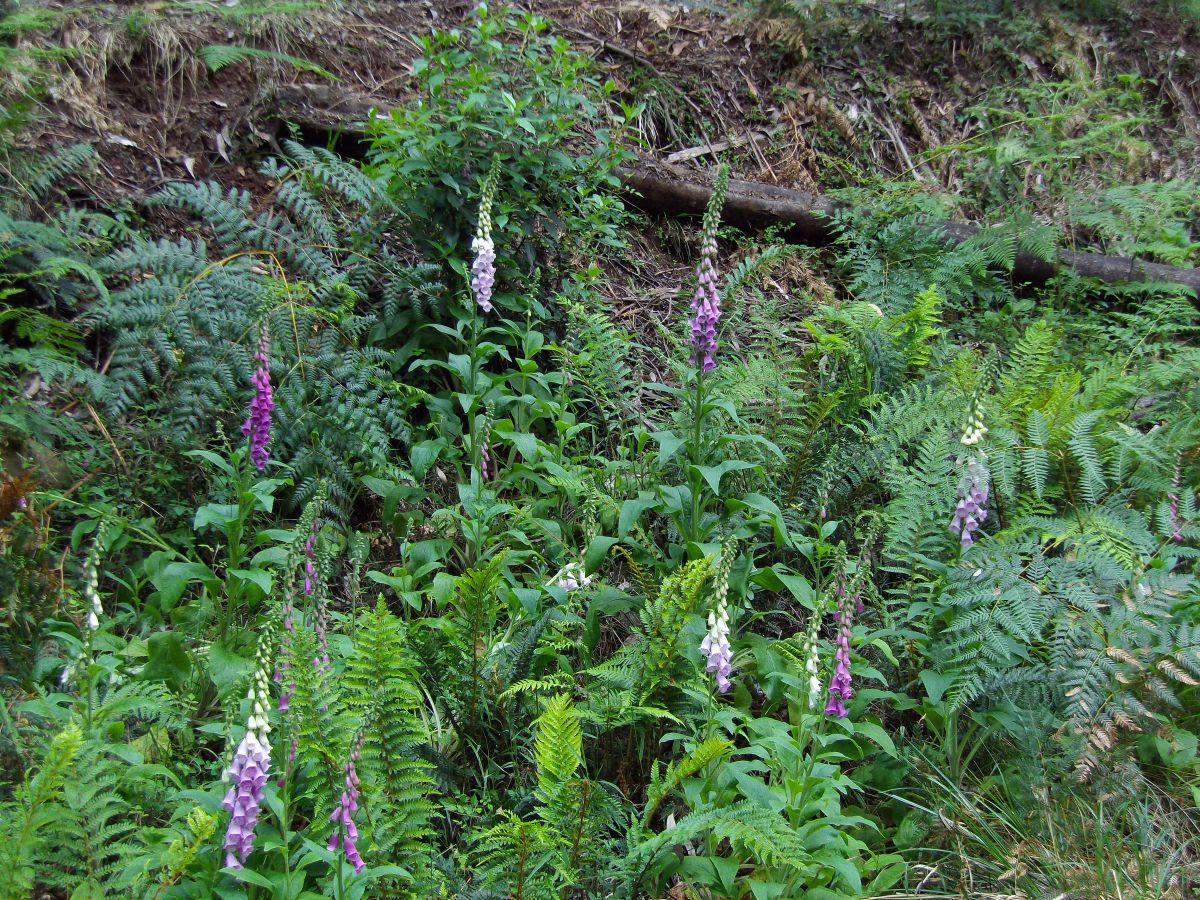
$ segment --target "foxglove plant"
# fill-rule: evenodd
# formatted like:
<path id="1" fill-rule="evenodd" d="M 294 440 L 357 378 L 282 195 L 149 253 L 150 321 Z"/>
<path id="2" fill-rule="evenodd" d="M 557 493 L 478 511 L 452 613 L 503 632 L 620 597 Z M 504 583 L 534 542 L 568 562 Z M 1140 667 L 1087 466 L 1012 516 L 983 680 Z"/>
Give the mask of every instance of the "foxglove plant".
<path id="1" fill-rule="evenodd" d="M 89 632 L 95 632 L 99 627 L 99 619 L 104 613 L 98 590 L 99 584 L 99 558 L 106 525 L 102 521 L 97 528 L 96 534 L 84 565 L 84 575 L 83 594 L 88 607 L 87 624 Z"/>
<path id="2" fill-rule="evenodd" d="M 313 667 L 322 673 L 329 674 L 332 670 L 328 646 L 328 610 L 326 604 L 325 591 L 318 577 L 318 536 L 321 524 L 315 510 L 319 508 L 319 504 L 314 506 L 314 511 L 304 546 L 304 594 L 311 601 L 313 608 L 314 627 L 317 639 L 317 652 L 312 661 Z"/>
<path id="3" fill-rule="evenodd" d="M 291 670 L 293 663 L 293 640 L 295 633 L 295 622 L 293 596 L 294 586 L 289 577 L 289 584 L 281 612 L 283 628 L 274 680 L 281 685 L 281 690 L 278 708 L 280 712 L 287 712 L 289 708 L 290 698 L 295 686 Z"/>
<path id="4" fill-rule="evenodd" d="M 1177 464 L 1174 472 L 1172 482 L 1172 490 L 1168 492 L 1169 514 L 1169 524 L 1172 531 L 1172 540 L 1177 543 L 1183 542 L 1184 538 L 1182 531 L 1179 510 L 1179 498 L 1178 493 L 1180 482 L 1180 468 Z"/>
<path id="5" fill-rule="evenodd" d="M 489 447 L 491 434 L 490 423 L 485 422 L 482 431 L 480 443 L 480 477 L 482 481 L 488 481 L 496 474 L 493 470 L 491 456 Z"/>
<path id="6" fill-rule="evenodd" d="M 478 307 L 485 313 L 490 313 L 493 308 L 491 301 L 495 278 L 495 249 L 491 234 L 491 209 L 495 196 L 498 167 L 494 164 L 483 186 L 478 213 L 477 230 L 471 245 L 474 258 L 471 268 L 470 286 Z"/>
<path id="7" fill-rule="evenodd" d="M 714 674 L 717 688 L 720 693 L 726 693 L 732 685 L 729 679 L 731 672 L 732 648 L 729 639 L 729 624 L 727 602 L 729 572 L 734 554 L 732 546 L 725 549 L 723 563 L 717 568 L 714 578 L 714 592 L 713 607 L 708 616 L 708 631 L 699 648 L 706 658 L 706 671 Z"/>
<path id="8" fill-rule="evenodd" d="M 581 562 L 576 561 L 567 564 L 550 580 L 549 586 L 562 588 L 567 593 L 588 585 L 593 578 L 587 575 Z"/>
<path id="9" fill-rule="evenodd" d="M 268 360 L 269 340 L 269 333 L 265 323 L 261 330 L 259 346 L 254 358 L 259 364 L 251 379 L 255 392 L 250 405 L 249 415 L 242 426 L 243 435 L 249 439 L 251 460 L 259 471 L 263 471 L 269 458 L 268 445 L 270 441 L 271 418 L 274 405 Z"/>
<path id="10" fill-rule="evenodd" d="M 835 654 L 835 669 L 829 685 L 829 696 L 824 712 L 844 719 L 847 714 L 846 702 L 853 698 L 854 693 L 851 684 L 850 657 L 850 643 L 853 614 L 858 604 L 858 596 L 852 601 L 847 601 L 844 584 L 840 583 L 836 587 L 838 623 L 837 648 Z"/>
<path id="11" fill-rule="evenodd" d="M 344 788 L 338 804 L 329 818 L 335 825 L 327 845 L 328 849 L 336 851 L 340 848 L 357 873 L 361 873 L 365 865 L 357 849 L 358 831 L 352 816 L 357 811 L 360 783 L 355 766 L 361 755 L 361 737 L 355 744 L 350 753 L 344 771 Z"/>
<path id="12" fill-rule="evenodd" d="M 256 671 L 248 697 L 251 708 L 245 735 L 235 751 L 222 780 L 232 783 L 221 804 L 231 815 L 224 843 L 226 853 L 225 866 L 235 868 L 241 868 L 253 850 L 258 813 L 261 806 L 270 763 L 269 725 L 267 715 L 269 701 L 270 637 L 265 635 L 259 642 Z"/>
<path id="13" fill-rule="evenodd" d="M 812 614 L 803 645 L 803 653 L 805 661 L 805 670 L 808 681 L 808 709 L 816 709 L 820 701 L 823 689 L 823 685 L 820 676 L 819 645 L 819 633 L 823 610 L 823 605 Z"/>
<path id="14" fill-rule="evenodd" d="M 717 250 L 716 235 L 728 182 L 728 168 L 722 165 L 716 177 L 712 195 L 703 220 L 701 239 L 701 255 L 697 270 L 697 287 L 691 301 L 692 316 L 690 320 L 692 353 L 690 362 L 704 373 L 715 369 L 715 355 L 717 348 L 717 326 L 721 311 L 720 305 L 721 299 L 717 290 L 716 254 Z"/>
<path id="15" fill-rule="evenodd" d="M 986 466 L 986 457 L 982 450 L 976 448 L 988 430 L 982 420 L 982 408 L 977 398 L 973 404 L 971 414 L 960 441 L 965 451 L 956 462 L 963 470 L 958 487 L 958 501 L 949 527 L 951 531 L 960 536 L 961 545 L 965 548 L 973 545 L 975 533 L 987 517 L 986 504 L 989 496 L 990 476 Z"/>
<path id="16" fill-rule="evenodd" d="M 100 619 L 104 612 L 99 593 L 99 562 L 103 541 L 108 524 L 102 520 L 98 525 L 90 548 L 82 566 L 82 594 L 86 609 L 84 636 L 86 643 L 76 658 L 64 668 L 58 679 L 60 687 L 68 685 L 87 654 L 93 633 L 99 629 Z"/>

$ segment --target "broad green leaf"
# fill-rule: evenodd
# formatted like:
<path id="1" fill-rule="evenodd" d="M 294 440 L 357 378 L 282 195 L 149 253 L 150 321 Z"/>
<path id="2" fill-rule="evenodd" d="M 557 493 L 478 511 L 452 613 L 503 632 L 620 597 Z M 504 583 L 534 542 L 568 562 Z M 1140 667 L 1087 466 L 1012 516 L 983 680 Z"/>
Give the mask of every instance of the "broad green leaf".
<path id="1" fill-rule="evenodd" d="M 180 689 L 191 674 L 192 665 L 187 653 L 184 649 L 182 636 L 176 631 L 159 631 L 150 636 L 147 643 L 148 651 L 148 659 L 139 676 L 142 681 L 162 681 L 174 689 Z"/>
<path id="2" fill-rule="evenodd" d="M 759 469 L 758 464 L 747 461 L 732 459 L 734 460 L 726 460 L 715 466 L 689 466 L 689 471 L 702 477 L 716 496 L 720 497 L 720 483 L 724 475 L 732 471 L 738 471 L 750 469 Z"/>
<path id="3" fill-rule="evenodd" d="M 193 581 L 202 581 L 216 584 L 218 579 L 215 573 L 205 564 L 197 561 L 176 561 L 168 564 L 150 575 L 151 582 L 159 592 L 160 606 L 164 612 L 173 608 L 183 594 L 187 584 Z"/>

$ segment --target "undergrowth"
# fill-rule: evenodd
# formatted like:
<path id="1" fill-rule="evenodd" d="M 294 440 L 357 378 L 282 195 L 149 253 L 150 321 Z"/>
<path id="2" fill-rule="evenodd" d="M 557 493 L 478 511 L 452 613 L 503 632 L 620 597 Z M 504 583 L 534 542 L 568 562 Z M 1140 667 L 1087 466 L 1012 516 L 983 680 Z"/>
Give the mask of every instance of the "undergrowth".
<path id="1" fill-rule="evenodd" d="M 1022 212 L 952 248 L 922 226 L 941 201 L 900 188 L 874 212 L 839 215 L 835 264 L 769 235 L 732 243 L 720 223 L 728 170 L 719 167 L 681 301 L 653 334 L 632 335 L 603 297 L 634 220 L 613 198 L 624 133 L 645 111 L 613 106 L 610 87 L 538 17 L 481 10 L 464 29 L 423 37 L 412 105 L 372 122 L 372 152 L 362 164 L 289 140 L 262 166 L 273 190 L 260 195 L 205 179 L 164 185 L 145 204 L 189 226 L 169 236 L 72 204 L 60 185 L 88 173 L 96 154 L 84 146 L 7 165 L 0 223 L 0 429 L 6 466 L 0 488 L 0 758 L 0 897 L 571 897 L 1194 896 L 1200 651 L 1197 502 L 1200 386 L 1194 298 L 1174 287 L 1136 283 L 1108 293 L 1063 274 L 1044 288 L 1012 284 L 1017 252 L 1053 259 L 1069 234 Z M 1075 221 L 1111 248 L 1183 264 L 1194 258 L 1192 197 L 1183 184 L 1108 186 Z M 972 146 L 980 188 L 1011 201 L 1007 114 L 977 109 L 1006 123 L 999 143 Z M 1036 165 L 1053 168 L 1065 139 L 1044 116 Z"/>

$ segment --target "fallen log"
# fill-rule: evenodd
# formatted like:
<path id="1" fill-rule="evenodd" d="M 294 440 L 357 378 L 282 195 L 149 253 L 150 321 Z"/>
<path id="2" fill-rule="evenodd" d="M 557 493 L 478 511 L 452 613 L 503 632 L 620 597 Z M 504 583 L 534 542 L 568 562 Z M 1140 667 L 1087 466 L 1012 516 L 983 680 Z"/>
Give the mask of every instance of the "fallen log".
<path id="1" fill-rule="evenodd" d="M 836 236 L 831 216 L 845 205 L 820 195 L 752 182 L 730 180 L 722 218 L 737 227 L 755 229 L 787 224 L 791 240 L 818 246 L 832 242 Z M 1070 269 L 1082 276 L 1112 283 L 1147 281 L 1183 284 L 1200 298 L 1200 269 L 1186 268 L 1089 252 L 1060 251 L 1053 262 L 1024 251 L 1017 251 L 1011 277 L 1021 282 L 1044 282 L 1062 268 Z M 371 109 L 385 113 L 396 102 L 340 90 L 327 85 L 296 84 L 277 87 L 271 101 L 280 118 L 313 129 L 362 135 Z M 625 202 L 646 212 L 702 215 L 711 194 L 711 184 L 693 172 L 658 162 L 643 162 L 620 171 Z M 980 227 L 948 221 L 931 221 L 928 225 L 949 243 L 961 243 L 979 232 Z"/>
<path id="2" fill-rule="evenodd" d="M 731 179 L 721 219 L 742 228 L 756 229 L 779 225 L 791 225 L 789 237 L 807 244 L 824 245 L 836 238 L 832 215 L 847 205 L 815 194 Z M 1017 281 L 1044 282 L 1062 268 L 1068 268 L 1083 276 L 1111 283 L 1137 281 L 1177 283 L 1186 286 L 1200 297 L 1200 270 L 1087 252 L 1061 251 L 1055 261 L 1048 261 L 1024 251 L 1017 251 L 1012 274 Z M 711 185 L 696 178 L 693 174 L 658 164 L 643 164 L 621 172 L 627 202 L 646 212 L 702 215 L 711 195 Z M 930 221 L 929 228 L 942 234 L 948 243 L 959 243 L 979 233 L 980 227 L 947 221 Z"/>

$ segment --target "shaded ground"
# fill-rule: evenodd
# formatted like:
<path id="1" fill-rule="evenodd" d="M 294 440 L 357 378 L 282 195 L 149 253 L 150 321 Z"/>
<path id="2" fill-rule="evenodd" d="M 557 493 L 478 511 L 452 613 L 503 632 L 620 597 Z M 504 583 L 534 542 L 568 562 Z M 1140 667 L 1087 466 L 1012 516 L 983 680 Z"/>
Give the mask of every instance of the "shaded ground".
<path id="1" fill-rule="evenodd" d="M 633 129 L 643 156 L 711 170 L 710 145 L 732 163 L 733 177 L 811 190 L 867 187 L 901 175 L 911 179 L 910 192 L 936 194 L 952 216 L 978 220 L 1007 212 L 1010 200 L 989 182 L 1002 129 L 980 136 L 982 118 L 1003 122 L 1005 113 L 965 114 L 983 103 L 1024 117 L 1051 149 L 1049 162 L 1028 165 L 1021 198 L 1046 218 L 1070 225 L 1059 194 L 1047 182 L 1058 147 L 1075 138 L 1084 147 L 1071 165 L 1071 179 L 1082 187 L 1112 183 L 1114 158 L 1122 161 L 1129 181 L 1200 173 L 1200 78 L 1197 22 L 1158 9 L 1114 10 L 1090 20 L 1040 7 L 1034 12 L 958 12 L 932 18 L 921 5 L 828 5 L 805 18 L 763 5 L 683 5 L 650 0 L 534 1 L 524 5 L 551 19 L 553 30 L 595 61 L 618 88 L 615 97 L 644 104 Z M 177 179 L 210 178 L 263 195 L 271 188 L 256 166 L 288 131 L 276 94 L 291 85 L 322 84 L 336 107 L 343 92 L 399 105 L 412 95 L 411 63 L 421 52 L 415 36 L 457 25 L 473 13 L 475 2 L 356 2 L 343 4 L 245 1 L 218 6 L 205 3 L 63 4 L 53 28 L 30 39 L 40 48 L 68 48 L 49 91 L 41 119 L 24 140 L 38 148 L 85 140 L 99 150 L 103 175 L 85 188 L 116 208 Z M 604 262 L 612 307 L 631 330 L 646 335 L 650 322 L 671 316 L 690 271 L 688 237 L 668 222 L 631 237 L 633 252 Z M 332 72 L 336 81 L 273 59 L 242 60 L 212 72 L 200 57 L 211 45 L 244 45 L 296 57 Z M 779 297 L 798 285 L 811 294 L 825 290 L 818 276 L 799 265 L 780 273 Z M 1090 153 L 1090 129 L 1111 119 L 1123 144 Z M 1033 100 L 1004 85 L 1035 87 Z M 324 143 L 330 135 L 307 133 L 305 139 Z"/>
<path id="2" fill-rule="evenodd" d="M 623 95 L 646 104 L 636 128 L 650 154 L 663 157 L 707 143 L 744 142 L 735 176 L 795 187 L 835 187 L 910 172 L 933 184 L 955 187 L 954 167 L 923 154 L 967 141 L 973 126 L 962 115 L 998 84 L 1073 81 L 1103 85 L 1125 73 L 1136 75 L 1138 96 L 1161 108 L 1162 120 L 1144 132 L 1153 145 L 1140 175 L 1164 178 L 1197 171 L 1200 36 L 1193 21 L 1146 9 L 1115 12 L 1105 21 L 1084 24 L 1041 9 L 1034 19 L 975 15 L 932 20 L 915 7 L 906 15 L 881 8 L 811 19 L 780 13 L 723 12 L 641 0 L 593 0 L 587 3 L 532 2 L 576 48 L 595 57 Z M 456 25 L 472 12 L 474 2 L 356 2 L 340 8 L 273 3 L 274 13 L 190 4 L 63 5 L 64 19 L 39 41 L 72 49 L 36 141 L 94 140 L 119 188 L 136 195 L 163 180 L 214 175 L 233 182 L 249 176 L 247 162 L 269 148 L 274 134 L 271 85 L 320 80 L 311 74 L 271 60 L 242 61 L 210 73 L 196 53 L 210 44 L 246 44 L 314 62 L 340 77 L 334 88 L 403 101 L 410 89 L 410 63 L 419 51 L 413 35 Z M 688 165 L 710 165 L 708 155 L 697 155 Z"/>

